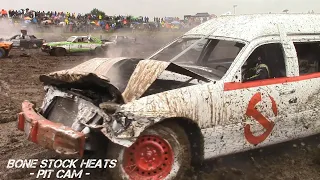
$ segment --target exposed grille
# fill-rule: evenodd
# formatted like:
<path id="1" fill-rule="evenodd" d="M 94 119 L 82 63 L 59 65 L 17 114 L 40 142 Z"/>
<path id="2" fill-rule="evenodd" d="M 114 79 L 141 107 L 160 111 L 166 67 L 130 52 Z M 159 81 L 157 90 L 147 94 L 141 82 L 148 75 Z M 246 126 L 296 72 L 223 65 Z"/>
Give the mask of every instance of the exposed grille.
<path id="1" fill-rule="evenodd" d="M 61 123 L 67 126 L 71 127 L 74 121 L 75 120 L 76 120 L 78 112 L 78 102 L 74 101 L 73 99 L 58 97 L 57 96 L 53 102 L 52 102 L 50 106 L 45 113 L 45 114 L 47 117 L 46 118 L 58 123 Z"/>
<path id="2" fill-rule="evenodd" d="M 49 106 L 44 113 L 44 117 L 54 122 L 63 124 L 64 125 L 69 127 L 73 127 L 74 124 L 77 131 L 78 130 L 76 126 L 80 121 L 87 124 L 100 125 L 103 123 L 103 118 L 97 112 L 98 108 L 91 104 L 87 104 L 85 100 L 78 98 L 73 99 L 56 96 L 53 101 Z"/>

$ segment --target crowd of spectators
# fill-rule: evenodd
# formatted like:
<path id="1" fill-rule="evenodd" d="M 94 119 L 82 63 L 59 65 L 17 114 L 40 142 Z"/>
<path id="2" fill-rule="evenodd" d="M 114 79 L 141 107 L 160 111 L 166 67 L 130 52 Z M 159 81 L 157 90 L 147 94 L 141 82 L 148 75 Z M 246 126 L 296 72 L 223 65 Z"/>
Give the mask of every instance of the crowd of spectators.
<path id="1" fill-rule="evenodd" d="M 51 11 L 38 11 L 27 9 L 13 10 L 8 10 L 2 9 L 1 11 L 0 18 L 4 18 L 9 19 L 9 22 L 16 25 L 33 26 L 41 27 L 46 26 L 55 26 L 64 27 L 68 31 L 86 31 L 99 30 L 110 31 L 121 28 L 130 28 L 134 30 L 161 30 L 159 29 L 173 30 L 180 29 L 184 27 L 183 21 L 176 17 L 167 18 L 153 17 L 153 20 L 146 16 L 145 17 L 141 16 L 136 17 L 132 16 L 124 16 L 120 15 L 116 16 L 109 16 L 100 11 L 91 11 L 95 13 L 89 13 L 85 14 L 69 12 Z"/>

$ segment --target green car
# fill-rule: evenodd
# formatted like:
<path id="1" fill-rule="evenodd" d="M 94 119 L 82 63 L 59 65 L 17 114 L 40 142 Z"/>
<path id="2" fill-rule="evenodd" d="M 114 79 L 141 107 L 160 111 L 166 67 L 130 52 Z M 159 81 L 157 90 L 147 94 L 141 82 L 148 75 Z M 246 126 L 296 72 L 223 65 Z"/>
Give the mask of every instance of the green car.
<path id="1" fill-rule="evenodd" d="M 67 54 L 85 52 L 92 53 L 99 56 L 104 55 L 108 45 L 114 44 L 114 42 L 105 42 L 97 38 L 89 36 L 70 36 L 66 41 L 58 42 L 51 42 L 43 44 L 42 48 L 41 49 L 42 51 L 48 53 L 52 56 L 63 56 Z"/>

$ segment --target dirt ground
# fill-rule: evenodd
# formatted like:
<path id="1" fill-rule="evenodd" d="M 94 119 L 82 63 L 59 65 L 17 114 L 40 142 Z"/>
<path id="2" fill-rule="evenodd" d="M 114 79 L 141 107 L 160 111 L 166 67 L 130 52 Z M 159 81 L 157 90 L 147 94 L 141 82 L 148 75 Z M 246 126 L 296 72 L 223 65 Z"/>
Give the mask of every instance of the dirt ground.
<path id="1" fill-rule="evenodd" d="M 16 115 L 19 111 L 21 102 L 26 99 L 34 101 L 38 105 L 42 104 L 43 92 L 43 88 L 38 79 L 39 75 L 47 72 L 65 69 L 76 65 L 93 57 L 85 55 L 68 56 L 62 57 L 51 57 L 39 50 L 30 50 L 31 57 L 20 57 L 21 51 L 17 49 L 12 51 L 9 58 L 0 60 L 0 179 L 33 179 L 36 177 L 28 175 L 31 172 L 37 172 L 33 169 L 5 169 L 9 159 L 26 159 L 59 158 L 56 154 L 41 148 L 27 141 L 23 133 L 17 130 L 16 125 Z M 320 180 L 320 135 L 304 139 L 290 142 L 270 147 L 208 161 L 196 170 L 190 171 L 185 179 L 200 180 L 306 180 Z M 145 57 L 175 37 L 168 35 L 165 36 L 157 35 L 152 37 L 150 36 L 138 39 L 139 44 L 134 46 L 126 47 L 126 51 L 129 56 L 140 57 Z M 104 173 L 99 170 L 92 170 L 93 172 L 89 179 L 107 179 Z M 115 50 L 108 56 L 120 56 L 122 50 Z M 51 40 L 63 40 L 61 39 L 55 39 L 51 37 Z"/>

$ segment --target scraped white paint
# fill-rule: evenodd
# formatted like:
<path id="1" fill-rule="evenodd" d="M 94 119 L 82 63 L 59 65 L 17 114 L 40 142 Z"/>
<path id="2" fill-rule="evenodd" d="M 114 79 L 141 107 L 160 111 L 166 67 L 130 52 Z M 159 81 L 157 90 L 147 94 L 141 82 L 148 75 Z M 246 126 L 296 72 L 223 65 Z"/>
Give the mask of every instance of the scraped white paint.
<path id="1" fill-rule="evenodd" d="M 195 122 L 200 128 L 204 138 L 204 158 L 211 158 L 265 146 L 285 141 L 320 133 L 319 107 L 320 103 L 320 76 L 309 79 L 293 82 L 275 84 L 225 91 L 225 83 L 238 82 L 241 76 L 241 68 L 254 49 L 262 45 L 272 43 L 279 43 L 283 45 L 287 77 L 299 76 L 297 57 L 292 41 L 307 42 L 311 39 L 320 42 L 320 15 L 312 14 L 267 14 L 259 15 L 228 16 L 214 19 L 207 22 L 186 33 L 185 37 L 198 36 L 204 36 L 216 29 L 210 38 L 233 39 L 237 41 L 246 41 L 245 46 L 236 58 L 224 77 L 220 80 L 176 89 L 139 98 L 121 106 L 120 112 L 134 118 L 128 129 L 121 134 L 115 136 L 112 131 L 104 132 L 114 142 L 129 147 L 134 141 L 146 128 L 166 118 L 177 117 L 187 118 Z M 244 125 L 249 124 L 254 135 L 260 135 L 265 130 L 256 121 L 245 116 L 250 99 L 258 92 L 262 93 L 262 101 L 257 105 L 257 109 L 270 121 L 276 123 L 271 133 L 263 142 L 256 145 L 250 144 L 244 136 Z M 86 73 L 94 72 L 100 77 L 105 77 L 103 65 L 110 67 L 116 62 L 121 61 L 123 58 L 113 59 L 94 59 L 98 63 L 85 63 L 68 71 L 63 71 L 58 73 L 73 73 L 86 68 Z M 277 117 L 271 110 L 271 102 L 269 95 L 273 98 L 277 106 L 278 113 Z M 158 76 L 163 79 L 171 78 L 167 71 L 166 73 Z M 154 63 L 153 59 L 143 63 Z M 296 98 L 297 103 L 289 103 Z M 152 65 L 148 71 L 153 73 Z M 144 83 L 149 86 L 153 82 Z M 184 79 L 184 76 L 179 76 L 179 79 Z M 88 64 L 93 66 L 84 68 Z M 133 88 L 136 92 L 141 90 Z M 156 62 L 160 66 L 162 62 Z"/>
<path id="2" fill-rule="evenodd" d="M 186 33 L 185 37 L 203 36 L 215 29 L 217 30 L 209 37 L 213 38 L 241 40 L 248 42 L 229 69 L 224 78 L 219 81 L 177 89 L 144 97 L 123 105 L 121 111 L 125 113 L 131 113 L 138 119 L 132 123 L 133 136 L 138 136 L 149 125 L 170 117 L 182 117 L 191 119 L 199 125 L 204 138 L 204 155 L 206 159 L 243 151 L 320 133 L 319 121 L 320 89 L 320 77 L 289 83 L 268 85 L 228 91 L 224 91 L 224 83 L 240 81 L 235 79 L 235 75 L 239 75 L 242 66 L 254 49 L 261 45 L 271 43 L 281 43 L 284 49 L 284 58 L 286 62 L 287 77 L 299 76 L 299 72 L 296 53 L 290 37 L 302 42 L 307 38 L 320 41 L 320 37 L 316 34 L 320 32 L 320 15 L 300 14 L 291 14 L 283 15 L 266 14 L 260 15 L 227 16 L 211 20 Z M 249 144 L 244 135 L 244 124 L 251 123 L 251 130 L 255 136 L 262 134 L 265 130 L 257 122 L 245 116 L 250 99 L 257 92 L 262 92 L 262 100 L 257 108 L 268 120 L 276 123 L 270 135 L 261 143 L 257 145 Z M 278 111 L 278 116 L 273 115 L 269 95 L 274 98 Z M 297 103 L 289 103 L 293 98 L 297 98 Z M 139 123 L 139 119 L 144 122 L 154 121 L 150 123 Z M 286 93 L 292 89 L 294 93 Z"/>

